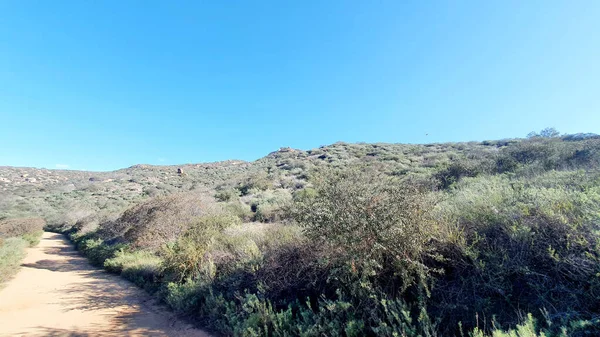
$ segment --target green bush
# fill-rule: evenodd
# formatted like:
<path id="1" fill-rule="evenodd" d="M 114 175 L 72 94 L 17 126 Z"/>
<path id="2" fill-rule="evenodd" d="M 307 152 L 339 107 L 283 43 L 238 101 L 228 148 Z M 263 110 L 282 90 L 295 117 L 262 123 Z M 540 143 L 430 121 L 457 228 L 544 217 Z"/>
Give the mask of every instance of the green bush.
<path id="1" fill-rule="evenodd" d="M 465 159 L 456 160 L 445 166 L 437 172 L 434 176 L 440 183 L 441 188 L 445 189 L 451 186 L 462 178 L 465 177 L 475 177 L 484 173 L 489 173 L 492 169 L 493 162 L 484 157 L 476 160 L 471 160 L 464 158 Z"/>
<path id="2" fill-rule="evenodd" d="M 293 193 L 293 200 L 296 202 L 304 202 L 309 200 L 317 196 L 317 193 L 315 189 L 310 187 L 307 187 L 302 189 L 298 190 Z"/>
<path id="3" fill-rule="evenodd" d="M 339 257 L 354 270 L 366 268 L 365 273 L 372 274 L 372 278 L 381 280 L 381 273 L 389 272 L 401 276 L 396 279 L 397 283 L 386 280 L 389 286 L 401 291 L 426 279 L 427 268 L 421 261 L 432 253 L 428 244 L 432 238 L 432 223 L 428 216 L 428 212 L 431 207 L 424 195 L 418 188 L 401 183 L 398 179 L 369 171 L 349 170 L 333 172 L 325 175 L 315 183 L 316 195 L 296 204 L 293 214 L 295 219 L 304 229 L 305 235 Z"/>
<path id="4" fill-rule="evenodd" d="M 93 236 L 93 234 L 88 234 L 81 237 L 75 237 L 74 239 L 77 249 L 81 251 L 89 260 L 92 265 L 97 266 L 103 266 L 105 261 L 114 257 L 117 252 L 126 246 L 123 244 L 117 244 L 111 245 L 107 244 L 101 239 Z"/>
<path id="5" fill-rule="evenodd" d="M 248 205 L 242 203 L 238 200 L 239 201 L 235 201 L 229 202 L 224 205 L 224 209 L 226 213 L 236 216 L 242 221 L 245 222 L 251 221 L 253 217 L 253 213 L 251 209 Z"/>
<path id="6" fill-rule="evenodd" d="M 18 271 L 21 261 L 26 255 L 25 249 L 28 245 L 27 241 L 21 238 L 17 238 L 13 237 L 0 241 L 0 284 L 6 281 Z"/>
<path id="7" fill-rule="evenodd" d="M 115 252 L 114 257 L 105 260 L 103 264 L 104 268 L 111 272 L 119 274 L 139 286 L 151 290 L 156 290 L 158 286 L 156 283 L 161 274 L 161 270 L 162 260 L 152 252 L 144 251 L 129 251 L 122 249 Z"/>
<path id="8" fill-rule="evenodd" d="M 275 222 L 283 220 L 287 218 L 287 213 L 286 209 L 291 202 L 292 198 L 290 193 L 286 190 L 279 189 L 260 192 L 252 196 L 251 203 L 251 211 L 255 213 L 252 220 L 260 222 Z"/>
<path id="9" fill-rule="evenodd" d="M 40 241 L 43 234 L 43 230 L 38 230 L 38 231 L 30 233 L 23 234 L 21 237 L 23 239 L 27 242 L 29 247 L 33 247 L 37 245 Z"/>
<path id="10" fill-rule="evenodd" d="M 197 219 L 194 223 L 190 224 L 187 231 L 176 241 L 163 246 L 161 251 L 161 255 L 164 259 L 165 271 L 169 279 L 179 282 L 188 278 L 195 279 L 199 278 L 210 279 L 214 276 L 214 265 L 210 258 L 207 254 L 216 237 L 226 228 L 232 226 L 237 225 L 241 222 L 238 217 L 227 215 L 209 215 Z"/>
<path id="11" fill-rule="evenodd" d="M 597 335 L 600 330 L 598 330 L 600 321 L 596 319 L 592 321 L 578 320 L 569 322 L 569 324 L 552 328 L 541 328 L 536 319 L 530 314 L 528 314 L 522 323 L 518 324 L 514 329 L 509 329 L 506 331 L 498 328 L 494 328 L 488 333 L 479 328 L 475 328 L 469 335 L 471 337 L 565 337 L 588 336 Z M 545 325 L 552 326 L 551 321 Z"/>
<path id="12" fill-rule="evenodd" d="M 534 179 L 524 178 L 513 180 L 506 176 L 489 176 L 464 180 L 444 203 L 438 206 L 437 215 L 447 225 L 447 239 L 439 250 L 446 258 L 442 265 L 446 272 L 436 283 L 431 300 L 438 316 L 443 317 L 446 326 L 453 326 L 460 320 L 472 327 L 472 319 L 478 313 L 507 324 L 516 324 L 514 312 L 518 309 L 539 316 L 539 309 L 546 308 L 552 320 L 562 324 L 570 320 L 590 318 L 600 297 L 600 254 L 597 224 L 600 219 L 600 186 L 590 177 L 579 178 L 576 172 L 551 172 Z M 561 180 L 571 180 L 575 186 L 565 185 Z"/>
<path id="13" fill-rule="evenodd" d="M 240 195 L 240 191 L 235 189 L 222 189 L 224 190 L 217 191 L 215 195 L 215 198 L 219 201 L 225 202 L 234 201 L 238 199 Z"/>
<path id="14" fill-rule="evenodd" d="M 25 248 L 34 246 L 38 244 L 42 236 L 45 223 L 44 219 L 34 218 L 19 218 L 15 219 L 7 219 L 0 221 L 0 284 L 6 281 L 18 271 L 22 259 L 26 256 L 26 252 Z"/>
<path id="15" fill-rule="evenodd" d="M 196 281 L 189 281 L 184 283 L 179 283 L 171 282 L 167 283 L 166 287 L 163 291 L 162 295 L 167 305 L 177 312 L 181 313 L 198 312 L 200 303 L 199 302 L 201 298 L 199 294 L 201 291 L 199 290 L 200 286 Z"/>
<path id="16" fill-rule="evenodd" d="M 264 172 L 260 172 L 250 176 L 240 183 L 238 188 L 242 196 L 246 195 L 251 194 L 252 191 L 263 191 L 273 187 L 273 183 L 269 179 L 268 174 Z"/>

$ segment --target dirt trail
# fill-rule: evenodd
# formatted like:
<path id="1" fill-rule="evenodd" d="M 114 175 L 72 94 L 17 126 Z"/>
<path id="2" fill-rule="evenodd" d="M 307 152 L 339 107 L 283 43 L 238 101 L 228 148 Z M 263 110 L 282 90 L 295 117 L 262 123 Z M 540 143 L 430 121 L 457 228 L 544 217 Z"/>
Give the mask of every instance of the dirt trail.
<path id="1" fill-rule="evenodd" d="M 191 336 L 208 337 L 209 335 L 180 321 L 170 312 L 158 305 L 147 293 L 117 276 L 109 274 L 90 265 L 85 258 L 80 256 L 61 234 L 45 233 L 38 247 L 30 248 L 19 273 L 0 292 L 0 336 L 172 336 Z"/>

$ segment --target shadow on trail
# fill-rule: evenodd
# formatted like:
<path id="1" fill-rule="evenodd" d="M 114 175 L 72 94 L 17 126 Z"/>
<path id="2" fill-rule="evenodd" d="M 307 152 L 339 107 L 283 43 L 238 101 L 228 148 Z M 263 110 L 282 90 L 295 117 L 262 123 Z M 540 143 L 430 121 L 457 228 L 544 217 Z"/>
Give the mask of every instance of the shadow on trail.
<path id="1" fill-rule="evenodd" d="M 40 246 L 36 248 L 44 252 L 40 259 L 32 263 L 23 263 L 22 267 L 57 272 L 61 274 L 45 274 L 56 281 L 57 278 L 69 279 L 59 288 L 55 288 L 60 305 L 60 311 L 66 315 L 70 313 L 91 312 L 97 311 L 99 315 L 110 316 L 110 320 L 103 325 L 92 323 L 88 327 L 71 330 L 56 327 L 38 326 L 34 328 L 35 332 L 27 336 L 63 336 L 67 337 L 116 336 L 179 336 L 182 332 L 188 337 L 187 327 L 175 334 L 167 333 L 163 329 L 173 327 L 177 319 L 176 315 L 166 312 L 160 307 L 156 305 L 156 301 L 142 290 L 116 275 L 110 274 L 101 269 L 92 266 L 85 258 L 80 256 L 70 243 L 61 234 L 51 234 L 44 237 Z M 208 336 L 203 333 L 197 336 Z"/>
<path id="2" fill-rule="evenodd" d="M 55 272 L 62 272 L 85 271 L 89 271 L 89 267 L 88 267 L 82 262 L 76 259 L 69 259 L 64 261 L 60 261 L 50 259 L 40 260 L 34 263 L 25 263 L 20 266 L 28 268 L 44 269 Z"/>
<path id="3" fill-rule="evenodd" d="M 129 336 L 139 336 L 141 332 L 131 333 L 124 332 L 119 329 L 107 329 L 107 327 L 101 326 L 92 326 L 93 333 L 77 330 L 40 327 L 36 327 L 35 330 L 34 336 L 45 337 L 106 337 Z M 147 336 L 156 336 L 158 335 L 152 332 L 148 332 Z"/>

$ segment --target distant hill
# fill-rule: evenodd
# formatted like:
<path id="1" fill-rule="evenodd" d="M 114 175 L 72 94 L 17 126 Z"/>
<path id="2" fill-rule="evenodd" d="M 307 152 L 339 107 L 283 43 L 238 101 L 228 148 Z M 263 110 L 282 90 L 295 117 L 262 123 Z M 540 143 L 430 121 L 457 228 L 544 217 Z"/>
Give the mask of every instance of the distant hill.
<path id="1" fill-rule="evenodd" d="M 341 142 L 309 150 L 282 148 L 252 162 L 233 160 L 223 162 L 161 166 L 141 164 L 110 172 L 95 172 L 0 166 L 0 218 L 28 216 L 43 216 L 51 223 L 70 222 L 89 214 L 99 214 L 103 217 L 113 218 L 132 205 L 148 198 L 180 192 L 191 191 L 213 195 L 215 191 L 247 187 L 242 199 L 250 206 L 253 201 L 252 197 L 259 189 L 280 190 L 289 194 L 307 185 L 310 172 L 320 169 L 342 167 L 350 165 L 374 165 L 383 172 L 399 176 L 432 176 L 441 169 L 461 160 L 482 160 L 496 157 L 500 152 L 508 150 L 525 141 L 523 138 L 493 141 L 431 144 L 347 143 Z M 552 140 L 556 142 L 574 142 L 582 145 L 587 141 L 598 139 L 599 135 L 588 133 L 569 135 Z M 252 191 L 252 179 L 263 181 L 266 185 Z M 576 146 L 570 146 L 576 152 Z"/>

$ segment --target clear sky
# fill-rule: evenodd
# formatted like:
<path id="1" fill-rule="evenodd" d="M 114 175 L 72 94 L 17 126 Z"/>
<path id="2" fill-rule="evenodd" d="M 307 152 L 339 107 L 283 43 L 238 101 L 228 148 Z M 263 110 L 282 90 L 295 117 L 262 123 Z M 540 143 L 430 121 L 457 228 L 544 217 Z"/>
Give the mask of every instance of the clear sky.
<path id="1" fill-rule="evenodd" d="M 0 165 L 97 170 L 112 170 L 140 163 L 174 164 L 232 159 L 255 160 L 283 146 L 308 149 L 338 141 L 419 143 L 495 139 L 522 136 L 550 125 L 565 133 L 600 132 L 600 1 L 397 1 L 332 0 L 320 1 L 31 1 L 0 1 Z"/>

